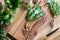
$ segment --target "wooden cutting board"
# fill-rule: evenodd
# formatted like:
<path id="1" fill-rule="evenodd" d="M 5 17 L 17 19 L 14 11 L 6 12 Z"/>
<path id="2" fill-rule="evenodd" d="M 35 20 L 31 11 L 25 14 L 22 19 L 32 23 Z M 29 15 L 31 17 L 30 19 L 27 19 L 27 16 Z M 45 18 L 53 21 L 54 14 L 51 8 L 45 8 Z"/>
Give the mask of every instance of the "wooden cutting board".
<path id="1" fill-rule="evenodd" d="M 5 28 L 5 29 L 8 33 L 9 34 L 18 40 L 24 40 L 25 37 L 24 36 L 22 32 L 22 28 L 24 27 L 26 22 L 26 18 L 25 18 L 27 13 L 26 9 L 25 11 L 24 8 L 18 8 L 16 14 L 14 14 L 14 19 L 13 19 L 11 24 L 6 27 Z M 29 22 L 29 26 L 32 30 L 32 32 L 30 36 L 27 38 L 31 40 L 35 39 L 36 40 L 35 38 L 37 38 L 37 34 L 38 35 L 40 30 L 45 27 L 46 27 L 47 24 L 50 23 L 51 19 L 52 21 L 52 17 L 47 7 L 43 5 L 45 5 L 45 0 L 41 0 L 41 5 L 45 15 L 43 17 L 39 17 L 41 18 L 35 20 L 31 22 Z M 1 1 L 2 1 L 3 0 L 1 0 Z"/>
<path id="2" fill-rule="evenodd" d="M 30 36 L 29 36 L 27 40 L 29 39 L 32 40 L 36 37 L 38 33 L 42 28 L 46 27 L 47 24 L 51 21 L 52 17 L 47 7 L 43 5 L 46 3 L 43 1 L 41 1 L 41 5 L 45 15 L 43 17 L 39 17 L 41 18 L 35 20 L 31 22 L 29 22 L 29 27 L 32 28 L 32 32 Z M 25 37 L 24 36 L 22 32 L 22 28 L 24 27 L 25 23 L 25 18 L 27 13 L 26 9 L 19 18 L 20 19 L 16 20 L 15 24 L 14 22 L 8 33 L 18 40 L 24 40 Z M 19 13 L 20 13 L 20 12 L 19 11 Z M 16 15 L 15 14 L 15 16 L 16 16 Z M 35 35 L 35 33 L 36 33 L 36 34 Z"/>

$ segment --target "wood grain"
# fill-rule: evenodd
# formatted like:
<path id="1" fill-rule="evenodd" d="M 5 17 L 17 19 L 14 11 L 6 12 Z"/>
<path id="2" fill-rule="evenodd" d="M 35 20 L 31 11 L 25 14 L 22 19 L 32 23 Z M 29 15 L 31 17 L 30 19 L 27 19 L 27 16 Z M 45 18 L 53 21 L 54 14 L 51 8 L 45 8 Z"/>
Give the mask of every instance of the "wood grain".
<path id="1" fill-rule="evenodd" d="M 14 17 L 11 23 L 9 23 L 11 24 L 5 27 L 6 32 L 9 32 L 12 27 L 15 23 L 21 16 L 22 15 L 24 10 L 21 8 L 20 7 L 14 15 L 13 14 Z"/>
<path id="2" fill-rule="evenodd" d="M 19 27 L 20 24 L 21 26 L 22 21 L 25 19 L 26 15 L 26 11 L 18 18 L 20 19 L 16 20 L 15 24 L 14 24 L 8 33 L 12 35 L 14 34 Z"/>
<path id="3" fill-rule="evenodd" d="M 37 40 L 37 38 L 39 38 L 39 35 L 38 34 L 40 30 L 42 30 L 42 28 L 46 27 L 47 24 L 50 23 L 51 20 L 52 20 L 52 17 L 48 9 L 48 7 L 44 6 L 45 5 L 45 1 L 44 0 L 41 0 L 41 6 L 42 6 L 42 9 L 44 12 L 45 15 L 40 20 L 36 20 L 37 21 L 31 22 L 30 26 L 31 25 L 32 28 L 32 23 L 34 25 L 35 22 L 38 21 L 33 28 L 33 27 L 32 32 L 31 34 L 30 37 L 28 37 L 28 39 L 30 38 L 30 40 L 33 40 L 34 39 L 34 40 Z M 41 20 L 43 20 L 41 21 Z M 42 19 L 43 18 L 43 19 Z"/>
<path id="4" fill-rule="evenodd" d="M 18 40 L 24 40 L 25 38 L 22 32 L 22 28 L 25 26 L 26 20 L 23 20 L 23 21 L 19 27 L 16 31 L 14 35 L 13 36 Z"/>
<path id="5" fill-rule="evenodd" d="M 57 31 L 46 39 L 47 40 L 52 40 L 60 35 L 60 29 Z"/>

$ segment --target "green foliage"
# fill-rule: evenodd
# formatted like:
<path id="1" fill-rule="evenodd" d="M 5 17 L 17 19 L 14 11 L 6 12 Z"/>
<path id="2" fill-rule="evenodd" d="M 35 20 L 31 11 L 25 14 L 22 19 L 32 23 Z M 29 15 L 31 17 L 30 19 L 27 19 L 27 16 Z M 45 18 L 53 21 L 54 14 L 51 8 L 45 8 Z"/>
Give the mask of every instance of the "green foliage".
<path id="1" fill-rule="evenodd" d="M 30 7 L 29 3 L 27 6 L 27 12 L 28 10 L 27 14 L 27 18 L 26 16 L 27 21 L 32 21 L 42 16 L 43 16 L 43 12 L 40 5 L 36 4 L 31 8 Z"/>
<path id="2" fill-rule="evenodd" d="M 13 17 L 11 13 L 6 9 L 2 10 L 0 12 L 0 25 L 4 26 L 8 25 Z"/>
<path id="3" fill-rule="evenodd" d="M 11 11 L 16 12 L 16 10 L 20 5 L 21 7 L 20 0 L 4 0 L 4 1 L 6 5 L 5 6 L 11 10 Z"/>
<path id="4" fill-rule="evenodd" d="M 5 31 L 3 27 L 0 27 L 0 40 L 7 40 Z"/>
<path id="5" fill-rule="evenodd" d="M 51 12 L 54 16 L 56 16 L 60 14 L 60 4 L 59 3 L 54 1 L 55 0 L 48 0 L 48 2 L 47 0 L 48 6 Z"/>

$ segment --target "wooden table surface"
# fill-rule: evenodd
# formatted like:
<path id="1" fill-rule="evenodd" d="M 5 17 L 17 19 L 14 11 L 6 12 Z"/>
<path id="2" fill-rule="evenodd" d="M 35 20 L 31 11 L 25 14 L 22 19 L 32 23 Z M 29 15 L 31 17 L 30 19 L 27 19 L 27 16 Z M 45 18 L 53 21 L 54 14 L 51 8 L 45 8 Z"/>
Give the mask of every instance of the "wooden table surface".
<path id="1" fill-rule="evenodd" d="M 25 26 L 26 20 L 25 18 L 27 13 L 27 11 L 23 9 L 22 7 L 21 8 L 18 8 L 16 14 L 13 14 L 14 18 L 12 21 L 11 24 L 6 27 L 5 27 L 6 32 L 8 32 L 8 34 L 9 34 L 18 40 L 23 40 L 25 38 L 22 32 L 22 28 Z M 45 35 L 49 33 L 51 28 L 52 28 L 48 25 L 48 23 L 50 23 L 51 20 L 52 20 L 52 17 L 50 13 L 46 8 L 47 8 L 42 5 L 44 13 L 46 13 L 46 15 L 45 15 L 47 18 L 45 21 L 42 25 L 41 24 L 36 25 L 35 28 L 37 27 L 38 28 L 38 31 L 34 29 L 33 29 L 33 32 L 36 31 L 38 32 L 38 35 L 35 37 L 37 39 L 37 36 L 38 38 L 40 37 L 39 35 L 43 35 L 44 34 L 44 32 L 46 33 Z M 36 21 L 30 22 L 30 26 L 32 28 L 33 24 L 39 20 L 41 20 L 41 18 L 40 19 L 35 20 Z M 42 4 L 45 4 L 45 2 L 42 0 Z M 4 3 L 3 0 L 0 0 L 1 2 L 3 2 L 4 5 Z M 47 31 L 44 31 L 44 30 L 47 30 Z M 48 26 L 46 27 L 47 24 Z M 43 32 L 43 34 L 41 32 Z M 31 35 L 30 37 L 32 37 Z M 43 29 L 46 28 L 46 29 Z M 43 31 L 40 31 L 43 30 Z M 59 20 L 59 18 L 58 19 Z M 45 10 L 45 11 L 44 10 Z M 45 18 L 45 17 L 44 17 Z M 56 24 L 56 23 L 55 24 Z M 41 26 L 40 26 L 41 25 Z M 48 26 L 49 26 L 49 27 Z M 48 29 L 49 29 L 49 30 Z M 49 32 L 48 31 L 49 31 Z M 47 33 L 48 32 L 48 33 Z M 33 36 L 34 37 L 34 36 Z M 38 36 L 39 36 L 39 37 Z"/>

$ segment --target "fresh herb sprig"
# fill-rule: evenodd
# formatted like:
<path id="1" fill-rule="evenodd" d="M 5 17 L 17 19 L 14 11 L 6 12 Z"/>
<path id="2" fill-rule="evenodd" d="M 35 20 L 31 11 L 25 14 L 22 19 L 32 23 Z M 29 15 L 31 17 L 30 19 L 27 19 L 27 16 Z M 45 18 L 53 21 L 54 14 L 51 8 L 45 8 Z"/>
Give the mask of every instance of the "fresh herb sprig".
<path id="1" fill-rule="evenodd" d="M 59 3 L 54 1 L 55 0 L 48 0 L 47 3 L 51 13 L 56 17 L 56 16 L 60 14 L 60 4 Z"/>
<path id="2" fill-rule="evenodd" d="M 41 5 L 37 4 L 36 4 L 31 8 L 29 4 L 27 6 L 27 18 L 26 16 L 27 21 L 32 21 L 42 16 L 44 15 L 42 14 L 44 14 L 42 10 Z"/>
<path id="3" fill-rule="evenodd" d="M 3 26 L 10 25 L 8 24 L 12 21 L 11 20 L 13 17 L 12 13 L 11 13 L 6 9 L 2 10 L 0 12 L 0 25 Z"/>
<path id="4" fill-rule="evenodd" d="M 5 6 L 11 10 L 12 12 L 16 12 L 16 9 L 23 4 L 21 4 L 21 0 L 4 0 L 5 4 Z"/>
<path id="5" fill-rule="evenodd" d="M 0 40 L 7 40 L 6 34 L 4 28 L 2 27 L 0 27 Z"/>

